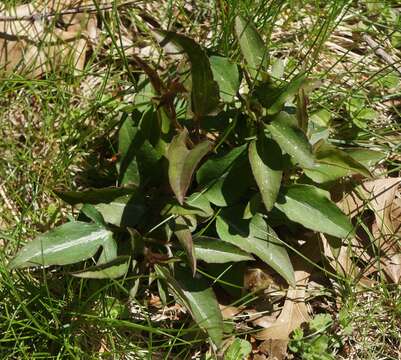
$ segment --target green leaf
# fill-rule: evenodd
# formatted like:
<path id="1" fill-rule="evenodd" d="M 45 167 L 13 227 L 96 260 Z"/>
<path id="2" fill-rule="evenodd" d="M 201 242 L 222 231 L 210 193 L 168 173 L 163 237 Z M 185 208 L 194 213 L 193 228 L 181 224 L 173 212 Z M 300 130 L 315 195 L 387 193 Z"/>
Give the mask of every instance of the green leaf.
<path id="1" fill-rule="evenodd" d="M 208 282 L 197 274 L 195 281 L 188 270 L 179 266 L 175 266 L 175 277 L 171 276 L 170 272 L 166 268 L 156 265 L 155 269 L 158 275 L 165 280 L 172 291 L 184 304 L 190 312 L 193 318 L 196 322 L 198 326 L 206 331 L 214 344 L 218 347 L 221 345 L 223 338 L 223 321 L 220 309 L 214 293 Z"/>
<path id="2" fill-rule="evenodd" d="M 314 181 L 318 183 L 322 183 L 336 180 L 343 177 L 358 173 L 367 177 L 371 177 L 369 170 L 346 152 L 336 148 L 322 141 L 317 144 L 315 152 L 316 163 L 314 169 L 305 169 L 305 174 Z"/>
<path id="3" fill-rule="evenodd" d="M 236 338 L 231 344 L 226 351 L 224 355 L 224 360 L 240 360 L 247 359 L 250 354 L 252 351 L 252 346 L 248 341 L 238 338 Z"/>
<path id="4" fill-rule="evenodd" d="M 326 143 L 322 142 L 316 150 L 315 157 L 319 163 L 331 165 L 343 168 L 352 173 L 359 173 L 367 177 L 372 177 L 368 169 L 357 161 L 352 157 L 345 152 L 330 145 Z"/>
<path id="5" fill-rule="evenodd" d="M 326 164 L 316 163 L 313 169 L 304 169 L 305 175 L 307 176 L 315 182 L 323 184 L 324 183 L 328 183 L 339 179 L 350 174 L 350 172 L 346 169 L 336 166 Z"/>
<path id="6" fill-rule="evenodd" d="M 55 192 L 59 197 L 72 205 L 85 203 L 81 210 L 91 219 L 96 222 L 103 222 L 95 213 L 95 211 L 99 212 L 105 222 L 118 226 L 135 226 L 145 212 L 144 200 L 138 189 L 126 188 L 105 188 L 101 189 L 95 189 L 79 192 Z M 94 205 L 90 209 L 88 204 Z"/>
<path id="7" fill-rule="evenodd" d="M 314 186 L 297 184 L 289 186 L 282 191 L 275 206 L 284 213 L 291 220 L 301 224 L 306 228 L 325 233 L 342 238 L 346 237 L 353 232 L 353 226 L 348 218 L 337 206 L 322 193 L 322 191 Z"/>
<path id="8" fill-rule="evenodd" d="M 251 21 L 247 20 L 240 16 L 235 17 L 235 32 L 243 55 L 249 68 L 250 73 L 252 78 L 256 78 L 258 73 L 261 71 L 266 71 L 267 66 L 268 62 L 268 53 L 267 48 L 260 35 L 254 25 Z"/>
<path id="9" fill-rule="evenodd" d="M 224 155 L 208 159 L 198 170 L 196 176 L 197 181 L 200 186 L 208 185 L 211 181 L 216 180 L 229 171 L 238 157 L 245 152 L 247 146 L 246 144 L 236 147 L 229 152 Z"/>
<path id="10" fill-rule="evenodd" d="M 95 223 L 102 226 L 106 227 L 107 224 L 102 215 L 92 204 L 84 204 L 80 210 L 82 214 L 83 214 L 89 219 Z M 80 220 L 80 219 L 81 218 L 77 219 Z"/>
<path id="11" fill-rule="evenodd" d="M 118 249 L 117 244 L 114 238 L 112 237 L 111 237 L 103 243 L 102 247 L 102 251 L 97 262 L 97 265 L 100 265 L 108 263 L 116 259 L 117 257 L 117 253 Z"/>
<path id="12" fill-rule="evenodd" d="M 282 173 L 282 154 L 280 148 L 275 141 L 266 137 L 263 132 L 256 140 L 252 141 L 249 147 L 249 159 L 253 174 L 259 189 L 266 208 L 269 212 L 273 207 L 275 202 L 281 185 Z"/>
<path id="13" fill-rule="evenodd" d="M 198 260 L 202 260 L 208 263 L 220 263 L 235 262 L 253 260 L 255 259 L 249 254 L 243 251 L 237 247 L 229 243 L 222 241 L 219 239 L 208 237 L 202 236 L 195 239 L 194 240 L 195 255 Z"/>
<path id="14" fill-rule="evenodd" d="M 116 226 L 123 227 L 130 226 L 132 227 L 138 224 L 138 223 L 144 214 L 146 209 L 141 194 L 131 196 L 124 196 L 117 198 L 112 201 L 108 203 L 102 203 L 93 205 L 102 215 L 105 221 Z"/>
<path id="15" fill-rule="evenodd" d="M 161 155 L 153 146 L 134 122 L 132 118 L 127 118 L 122 125 L 119 131 L 119 149 L 120 159 L 118 163 L 119 177 L 120 184 L 125 185 L 143 186 L 152 181 L 157 184 L 161 177 L 161 167 L 160 165 Z"/>
<path id="16" fill-rule="evenodd" d="M 187 55 L 191 64 L 192 86 L 192 90 L 191 97 L 193 112 L 198 119 L 212 113 L 216 110 L 219 103 L 219 89 L 218 85 L 214 79 L 208 57 L 202 47 L 193 40 L 185 36 L 172 32 L 157 30 L 153 30 L 157 38 L 163 38 L 161 42 L 162 45 L 167 44 L 171 42 L 180 47 Z"/>
<path id="17" fill-rule="evenodd" d="M 279 94 L 273 103 L 268 109 L 267 113 L 270 115 L 276 114 L 282 110 L 286 102 L 293 98 L 297 94 L 301 87 L 305 85 L 305 76 L 301 75 L 294 79 L 283 88 L 281 89 Z M 269 94 L 265 94 L 265 96 L 269 96 Z"/>
<path id="18" fill-rule="evenodd" d="M 268 125 L 266 125 L 267 129 L 271 132 L 273 139 L 280 145 L 281 149 L 291 156 L 302 168 L 313 168 L 314 164 L 314 158 L 311 147 L 304 133 L 296 124 L 295 118 L 285 112 L 281 112 L 275 116 L 272 122 Z"/>
<path id="19" fill-rule="evenodd" d="M 240 86 L 240 77 L 237 65 L 229 60 L 228 58 L 216 56 L 211 56 L 209 59 L 214 78 L 217 82 L 219 87 L 220 93 L 220 97 L 223 101 L 228 102 L 232 102 L 235 98 Z"/>
<path id="20" fill-rule="evenodd" d="M 22 268 L 32 266 L 63 265 L 76 263 L 87 259 L 95 255 L 99 248 L 112 237 L 112 232 L 97 224 L 90 224 L 82 222 L 71 222 L 60 226 L 44 234 L 39 236 L 24 246 L 10 263 L 10 268 Z"/>
<path id="21" fill-rule="evenodd" d="M 184 197 L 188 189 L 194 172 L 201 159 L 210 151 L 212 144 L 208 141 L 204 141 L 198 144 L 193 149 L 187 150 L 186 141 L 188 137 L 188 132 L 186 129 L 174 137 L 169 147 L 167 155 L 169 162 L 168 174 L 171 187 L 178 200 L 181 205 L 184 203 Z"/>
<path id="22" fill-rule="evenodd" d="M 314 333 L 323 332 L 330 326 L 333 324 L 333 320 L 330 314 L 324 313 L 320 314 L 315 315 L 313 319 L 308 323 L 310 331 Z"/>
<path id="23" fill-rule="evenodd" d="M 182 216 L 175 217 L 175 222 L 174 233 L 177 238 L 184 249 L 188 259 L 194 277 L 196 271 L 196 258 L 195 253 L 190 226 L 187 219 Z"/>
<path id="24" fill-rule="evenodd" d="M 273 60 L 273 61 L 270 74 L 273 79 L 281 79 L 284 75 L 285 67 L 285 63 L 283 59 L 277 58 Z"/>
<path id="25" fill-rule="evenodd" d="M 205 196 L 212 204 L 223 207 L 236 203 L 247 191 L 252 184 L 251 170 L 247 156 L 240 156 L 234 163 L 228 172 L 224 174 L 216 181 L 212 183 L 204 193 Z"/>
<path id="26" fill-rule="evenodd" d="M 176 202 L 172 203 L 168 203 L 161 212 L 161 215 L 165 216 L 174 215 L 179 215 L 183 216 L 190 215 L 194 215 L 198 216 L 202 218 L 209 218 L 213 216 L 214 212 L 210 205 L 210 203 L 204 195 L 200 193 L 194 193 L 185 200 L 183 207 Z"/>
<path id="27" fill-rule="evenodd" d="M 263 261 L 270 266 L 279 274 L 291 285 L 295 285 L 294 271 L 286 249 L 284 245 L 278 238 L 273 229 L 269 227 L 261 214 L 257 214 L 249 221 L 242 218 L 242 212 L 240 208 L 231 207 L 223 210 L 217 218 L 216 223 L 217 232 L 221 240 L 231 243 L 244 251 L 252 253 L 257 256 Z"/>
<path id="28" fill-rule="evenodd" d="M 382 160 L 386 157 L 386 153 L 379 151 L 372 150 L 366 149 L 362 149 L 355 148 L 357 149 L 347 149 L 345 150 L 347 154 L 357 161 L 363 165 L 368 168 L 375 166 L 378 162 Z"/>
<path id="29" fill-rule="evenodd" d="M 330 126 L 331 119 L 332 115 L 331 112 L 325 109 L 320 109 L 312 114 L 310 117 L 310 121 L 316 125 L 317 126 L 322 128 L 326 128 Z"/>
<path id="30" fill-rule="evenodd" d="M 131 118 L 128 117 L 123 123 L 119 131 L 118 138 L 118 150 L 120 157 L 117 167 L 120 175 L 120 185 L 128 184 L 136 186 L 140 186 L 140 178 L 139 169 L 136 157 L 130 152 L 130 148 L 138 134 L 138 129 L 135 125 Z"/>
<path id="31" fill-rule="evenodd" d="M 72 273 L 70 274 L 76 277 L 91 279 L 115 279 L 124 276 L 128 272 L 130 264 L 130 256 L 121 256 L 109 262 L 91 267 L 81 271 Z"/>
<path id="32" fill-rule="evenodd" d="M 83 191 L 69 191 L 65 192 L 59 191 L 55 191 L 55 194 L 64 201 L 71 205 L 82 204 L 92 204 L 107 203 L 125 195 L 133 194 L 138 190 L 130 188 L 122 188 L 110 187 L 108 188 L 96 188 Z"/>
<path id="33" fill-rule="evenodd" d="M 131 246 L 134 259 L 135 260 L 141 259 L 144 255 L 145 251 L 145 240 L 144 238 L 136 229 L 128 227 L 127 229 L 130 235 L 131 241 Z"/>

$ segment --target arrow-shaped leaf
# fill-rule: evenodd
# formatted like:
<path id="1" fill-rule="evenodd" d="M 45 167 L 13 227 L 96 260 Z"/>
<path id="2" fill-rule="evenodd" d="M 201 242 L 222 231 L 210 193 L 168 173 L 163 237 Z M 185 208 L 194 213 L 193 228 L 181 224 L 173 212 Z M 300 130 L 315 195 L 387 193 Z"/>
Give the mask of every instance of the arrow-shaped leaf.
<path id="1" fill-rule="evenodd" d="M 195 255 L 198 260 L 202 260 L 208 263 L 218 263 L 237 262 L 242 261 L 255 260 L 251 255 L 235 246 L 227 242 L 222 241 L 219 239 L 208 237 L 201 236 L 196 238 L 193 245 L 195 249 Z"/>
<path id="2" fill-rule="evenodd" d="M 171 276 L 170 272 L 166 268 L 156 265 L 155 269 L 158 275 L 163 278 L 174 293 L 181 300 L 191 313 L 198 326 L 206 331 L 215 345 L 218 347 L 221 345 L 223 338 L 223 321 L 220 309 L 214 293 L 208 282 L 203 278 L 199 276 L 194 280 L 189 270 L 180 266 L 175 266 L 175 277 Z"/>
<path id="3" fill-rule="evenodd" d="M 341 238 L 345 238 L 353 231 L 353 227 L 348 217 L 330 200 L 324 195 L 320 189 L 310 185 L 297 184 L 289 186 L 283 190 L 276 203 L 276 207 L 283 212 L 291 220 L 301 224 L 305 227 L 313 230 L 318 231 Z"/>
<path id="4" fill-rule="evenodd" d="M 224 174 L 228 172 L 233 165 L 235 161 L 241 154 L 245 152 L 246 148 L 246 144 L 236 147 L 227 153 L 222 156 L 209 158 L 198 170 L 196 175 L 196 179 L 199 185 L 203 186 L 207 185 L 214 180 L 218 179 Z"/>
<path id="5" fill-rule="evenodd" d="M 10 268 L 22 268 L 31 266 L 64 265 L 76 263 L 87 259 L 95 255 L 99 248 L 112 237 L 112 232 L 97 224 L 90 224 L 82 222 L 70 222 L 37 237 L 22 248 L 14 259 L 10 262 Z"/>
<path id="6" fill-rule="evenodd" d="M 252 141 L 249 147 L 249 159 L 253 174 L 259 189 L 266 208 L 269 212 L 273 207 L 275 202 L 281 185 L 282 171 L 282 154 L 280 148 L 274 140 L 266 138 L 265 134 L 261 134 L 256 140 Z"/>
<path id="7" fill-rule="evenodd" d="M 281 112 L 276 115 L 271 123 L 266 126 L 271 133 L 274 140 L 280 145 L 281 149 L 294 158 L 295 161 L 300 164 L 301 167 L 308 168 L 313 168 L 314 164 L 314 158 L 311 146 L 308 141 L 306 136 L 302 130 L 297 125 L 296 118 L 285 112 Z"/>
<path id="8" fill-rule="evenodd" d="M 250 221 L 242 219 L 242 213 L 241 209 L 233 208 L 224 209 L 217 218 L 216 223 L 217 232 L 221 240 L 231 243 L 243 250 L 254 254 L 280 274 L 290 285 L 295 285 L 294 272 L 292 265 L 285 247 L 280 241 L 272 228 L 266 223 L 261 214 L 256 214 Z"/>
<path id="9" fill-rule="evenodd" d="M 192 93 L 191 97 L 193 112 L 198 119 L 214 112 L 219 104 L 219 89 L 218 85 L 214 79 L 209 60 L 203 48 L 192 39 L 180 34 L 172 32 L 157 30 L 153 32 L 163 46 L 167 44 L 172 43 L 182 49 L 186 53 L 191 64 L 192 86 Z"/>
<path id="10" fill-rule="evenodd" d="M 372 177 L 369 171 L 367 168 L 344 151 L 341 150 L 331 145 L 321 141 L 317 146 L 315 150 L 315 157 L 318 163 L 319 163 L 336 167 L 343 169 L 347 174 L 358 173 L 367 177 Z"/>
<path id="11" fill-rule="evenodd" d="M 182 215 L 175 218 L 175 226 L 174 233 L 177 238 L 184 249 L 186 253 L 193 275 L 195 275 L 196 271 L 196 260 L 191 231 L 190 230 L 190 226 Z"/>
<path id="12" fill-rule="evenodd" d="M 193 149 L 189 150 L 186 145 L 186 141 L 188 136 L 188 132 L 185 128 L 182 132 L 174 137 L 168 149 L 167 156 L 169 163 L 168 173 L 170 185 L 180 204 L 184 204 L 184 197 L 188 189 L 194 172 L 201 159 L 210 151 L 212 144 L 208 141 L 204 141 L 196 145 Z"/>
<path id="13" fill-rule="evenodd" d="M 213 74 L 214 78 L 217 82 L 219 86 L 220 94 L 221 99 L 227 102 L 232 102 L 234 99 L 239 89 L 240 85 L 240 78 L 238 68 L 236 64 L 232 62 L 227 58 L 216 56 L 211 56 L 209 60 L 210 60 L 211 67 Z"/>
<path id="14" fill-rule="evenodd" d="M 286 102 L 295 96 L 303 85 L 306 83 L 305 76 L 301 75 L 290 82 L 283 88 L 281 89 L 279 94 L 272 105 L 268 109 L 268 114 L 271 115 L 275 114 L 281 111 Z"/>
<path id="15" fill-rule="evenodd" d="M 265 71 L 268 63 L 267 48 L 260 35 L 251 21 L 247 20 L 240 16 L 237 16 L 235 20 L 235 32 L 240 45 L 241 51 L 248 65 L 251 76 L 255 79 L 259 71 Z"/>
<path id="16" fill-rule="evenodd" d="M 130 263 L 130 256 L 121 256 L 107 263 L 99 265 L 94 266 L 78 272 L 71 273 L 73 276 L 82 278 L 95 279 L 113 279 L 118 278 L 124 276 L 128 272 Z"/>

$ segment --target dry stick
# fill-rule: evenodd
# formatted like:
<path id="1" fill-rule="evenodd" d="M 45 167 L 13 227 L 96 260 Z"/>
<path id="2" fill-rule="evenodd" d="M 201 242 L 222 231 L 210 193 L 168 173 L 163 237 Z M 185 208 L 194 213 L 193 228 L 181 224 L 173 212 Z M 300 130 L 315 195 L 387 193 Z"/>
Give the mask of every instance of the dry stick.
<path id="1" fill-rule="evenodd" d="M 139 0 L 135 1 L 131 1 L 121 4 L 117 5 L 113 5 L 113 4 L 105 6 L 98 8 L 95 6 L 87 6 L 74 8 L 67 10 L 57 12 L 43 13 L 37 13 L 29 15 L 21 16 L 8 16 L 0 15 L 0 22 L 25 21 L 34 21 L 40 19 L 58 16 L 63 15 L 75 14 L 89 12 L 105 11 L 110 10 L 114 8 L 119 8 L 137 4 L 143 1 Z"/>
<path id="2" fill-rule="evenodd" d="M 18 223 L 19 220 L 18 213 L 15 208 L 10 199 L 8 198 L 4 188 L 2 184 L 0 184 L 0 195 L 4 202 L 6 206 L 10 211 L 14 218 Z"/>
<path id="3" fill-rule="evenodd" d="M 387 63 L 390 65 L 401 75 L 401 65 L 399 65 L 400 61 L 398 61 L 394 60 L 394 58 L 381 48 L 379 44 L 372 38 L 369 35 L 365 34 L 363 35 L 362 36 L 363 40 L 373 49 L 375 54 L 380 57 Z"/>

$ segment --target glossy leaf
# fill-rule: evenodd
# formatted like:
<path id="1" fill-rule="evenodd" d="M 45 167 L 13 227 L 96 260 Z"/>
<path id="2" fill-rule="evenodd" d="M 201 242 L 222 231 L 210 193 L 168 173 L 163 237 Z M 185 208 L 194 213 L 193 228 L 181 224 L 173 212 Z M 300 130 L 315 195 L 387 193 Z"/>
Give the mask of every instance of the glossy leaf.
<path id="1" fill-rule="evenodd" d="M 183 35 L 172 32 L 157 30 L 153 31 L 158 34 L 158 38 L 162 37 L 161 45 L 171 43 L 183 49 L 187 55 L 191 64 L 192 86 L 192 95 L 191 93 L 192 108 L 193 112 L 198 119 L 214 112 L 219 104 L 219 88 L 217 82 L 214 80 L 208 57 L 202 47 L 193 40 Z"/>
<path id="2" fill-rule="evenodd" d="M 216 181 L 212 183 L 204 193 L 205 196 L 212 204 L 223 207 L 236 203 L 246 192 L 252 184 L 251 170 L 247 156 L 240 156 L 234 163 L 228 172 L 224 174 Z"/>
<path id="3" fill-rule="evenodd" d="M 317 183 L 322 183 L 336 180 L 343 177 L 358 173 L 367 177 L 371 177 L 369 170 L 363 165 L 347 153 L 328 144 L 323 141 L 316 144 L 315 154 L 316 162 L 313 169 L 304 169 L 307 176 Z"/>
<path id="4" fill-rule="evenodd" d="M 117 257 L 118 248 L 115 239 L 112 237 L 108 239 L 102 244 L 102 251 L 97 261 L 97 265 L 100 265 L 108 263 L 115 260 Z"/>
<path id="5" fill-rule="evenodd" d="M 143 200 L 140 195 L 128 196 L 124 196 L 117 198 L 112 201 L 108 203 L 102 203 L 93 205 L 102 215 L 106 222 L 114 225 L 123 227 L 128 226 L 135 226 L 139 222 L 141 218 L 144 214 L 146 209 Z"/>
<path id="6" fill-rule="evenodd" d="M 184 204 L 180 206 L 177 202 L 173 203 L 168 203 L 164 208 L 160 214 L 165 216 L 172 215 L 179 215 L 183 216 L 190 215 L 194 215 L 198 216 L 202 218 L 208 218 L 213 216 L 214 212 L 210 205 L 210 203 L 206 197 L 206 196 L 200 193 L 194 193 L 186 199 Z"/>
<path id="7" fill-rule="evenodd" d="M 124 185 L 143 186 L 151 182 L 159 183 L 161 176 L 161 167 L 160 165 L 161 155 L 153 146 L 145 136 L 145 134 L 139 129 L 131 118 L 127 118 L 120 129 L 119 134 L 119 149 L 120 159 L 118 163 L 119 177 L 120 184 Z"/>
<path id="8" fill-rule="evenodd" d="M 80 210 L 81 214 L 79 215 L 83 214 L 89 219 L 95 223 L 102 226 L 106 227 L 107 224 L 102 215 L 92 204 L 84 204 Z M 77 219 L 80 220 L 80 218 Z"/>
<path id="9" fill-rule="evenodd" d="M 207 160 L 199 169 L 196 174 L 197 183 L 201 186 L 208 185 L 212 181 L 217 179 L 229 171 L 238 157 L 245 152 L 246 148 L 246 144 L 241 146 L 236 147 L 229 152 L 222 156 L 217 157 L 213 157 Z"/>
<path id="10" fill-rule="evenodd" d="M 188 132 L 186 129 L 174 137 L 169 147 L 167 155 L 169 162 L 168 174 L 170 185 L 180 204 L 184 204 L 184 197 L 190 184 L 194 172 L 201 159 L 211 150 L 211 143 L 208 141 L 204 141 L 196 145 L 193 149 L 189 150 L 186 145 L 186 141 L 188 136 Z"/>
<path id="11" fill-rule="evenodd" d="M 315 158 L 319 163 L 331 165 L 335 166 L 340 167 L 347 170 L 352 173 L 359 173 L 367 177 L 372 177 L 368 169 L 345 152 L 333 146 L 323 142 L 318 146 L 315 152 Z"/>
<path id="12" fill-rule="evenodd" d="M 286 102 L 288 101 L 296 95 L 300 89 L 305 83 L 305 76 L 300 76 L 290 81 L 286 86 L 281 89 L 279 94 L 273 103 L 268 109 L 267 113 L 270 115 L 276 114 L 282 110 Z M 269 96 L 269 94 L 265 94 L 265 96 Z"/>
<path id="13" fill-rule="evenodd" d="M 232 102 L 235 98 L 240 86 L 240 77 L 237 65 L 229 60 L 228 58 L 216 56 L 211 56 L 209 59 L 214 78 L 218 84 L 220 92 L 220 97 L 223 101 L 228 102 Z"/>
<path id="14" fill-rule="evenodd" d="M 222 241 L 219 239 L 208 237 L 202 236 L 195 239 L 194 240 L 195 255 L 198 260 L 202 260 L 208 263 L 220 263 L 235 262 L 253 260 L 255 259 L 248 253 L 243 251 L 237 247 L 227 242 Z"/>
<path id="15" fill-rule="evenodd" d="M 339 179 L 343 177 L 351 174 L 351 172 L 344 168 L 332 165 L 326 164 L 322 164 L 317 162 L 313 168 L 314 169 L 304 169 L 305 175 L 317 183 L 328 183 Z"/>
<path id="16" fill-rule="evenodd" d="M 138 163 L 136 158 L 130 149 L 135 140 L 138 135 L 139 130 L 134 124 L 131 118 L 127 118 L 123 123 L 119 131 L 118 138 L 118 143 L 119 145 L 118 150 L 120 159 L 117 165 L 118 170 L 120 175 L 120 184 L 127 184 L 136 186 L 140 186 L 140 176 Z M 135 144 L 135 149 L 138 149 L 138 144 Z"/>
<path id="17" fill-rule="evenodd" d="M 276 207 L 284 213 L 292 221 L 302 224 L 304 227 L 338 237 L 344 238 L 353 232 L 353 226 L 348 218 L 337 206 L 322 193 L 322 191 L 314 186 L 297 184 L 289 186 L 283 190 L 278 199 Z"/>
<path id="18" fill-rule="evenodd" d="M 313 168 L 315 162 L 311 147 L 304 133 L 297 125 L 294 117 L 285 112 L 281 112 L 276 115 L 271 123 L 266 126 L 271 133 L 274 140 L 280 145 L 281 149 L 291 156 L 301 167 L 308 168 Z"/>
<path id="19" fill-rule="evenodd" d="M 273 229 L 269 227 L 261 214 L 256 214 L 250 221 L 242 219 L 242 212 L 237 208 L 229 208 L 223 210 L 217 218 L 216 223 L 217 232 L 221 240 L 228 242 L 247 252 L 252 253 L 257 256 L 263 261 L 270 266 L 287 281 L 290 285 L 294 285 L 294 271 L 286 249 L 283 243 L 281 243 Z"/>
<path id="20" fill-rule="evenodd" d="M 82 278 L 93 279 L 115 279 L 124 276 L 128 272 L 130 264 L 130 256 L 121 256 L 109 262 L 99 265 L 94 266 L 81 271 L 72 273 L 73 276 Z"/>
<path id="21" fill-rule="evenodd" d="M 108 188 L 95 188 L 83 191 L 69 191 L 65 192 L 61 191 L 55 191 L 55 194 L 64 201 L 71 205 L 82 204 L 93 204 L 106 203 L 114 200 L 125 195 L 135 194 L 136 189 L 128 188 L 122 188 L 110 187 Z"/>
<path id="22" fill-rule="evenodd" d="M 281 149 L 274 140 L 266 138 L 265 134 L 261 134 L 258 138 L 250 143 L 249 148 L 249 160 L 253 174 L 259 189 L 265 206 L 268 211 L 272 209 L 276 200 L 281 184 L 283 163 L 282 165 L 282 156 Z"/>
<path id="23" fill-rule="evenodd" d="M 71 222 L 60 226 L 44 234 L 39 236 L 24 246 L 10 264 L 10 268 L 22 268 L 31 266 L 64 265 L 76 263 L 87 259 L 93 256 L 103 244 L 112 238 L 112 233 L 101 225 L 81 222 Z"/>
<path id="24" fill-rule="evenodd" d="M 155 269 L 158 275 L 163 278 L 176 297 L 180 299 L 190 312 L 193 318 L 199 327 L 207 332 L 213 343 L 218 347 L 221 345 L 223 338 L 223 321 L 220 309 L 214 293 L 208 282 L 197 274 L 195 281 L 189 270 L 178 266 L 175 267 L 175 277 L 171 275 L 167 268 L 156 266 Z"/>
<path id="25" fill-rule="evenodd" d="M 360 149 L 356 148 L 358 149 L 349 149 L 345 150 L 349 156 L 363 165 L 368 168 L 375 166 L 378 162 L 382 160 L 386 157 L 386 153 L 379 151 L 372 150 L 368 149 Z"/>
<path id="26" fill-rule="evenodd" d="M 196 259 L 192 236 L 190 228 L 190 224 L 188 224 L 188 220 L 182 216 L 178 216 L 175 220 L 175 224 L 174 233 L 181 245 L 184 249 L 188 259 L 193 275 L 195 275 L 196 271 Z"/>
<path id="27" fill-rule="evenodd" d="M 240 16 L 235 17 L 235 32 L 243 55 L 249 68 L 249 71 L 252 77 L 252 78 L 256 78 L 258 73 L 261 71 L 265 71 L 267 67 L 268 59 L 267 48 L 260 35 L 254 25 L 250 20 L 247 20 Z"/>

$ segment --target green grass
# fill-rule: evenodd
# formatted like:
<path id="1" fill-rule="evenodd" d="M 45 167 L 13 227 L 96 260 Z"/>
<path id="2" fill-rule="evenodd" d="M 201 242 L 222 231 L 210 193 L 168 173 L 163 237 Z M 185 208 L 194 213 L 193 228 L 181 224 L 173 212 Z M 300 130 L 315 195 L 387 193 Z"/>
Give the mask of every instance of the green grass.
<path id="1" fill-rule="evenodd" d="M 130 102 L 128 94 L 135 91 L 128 54 L 124 60 L 117 24 L 122 18 L 126 27 L 133 26 L 128 19 L 137 18 L 136 11 L 125 9 L 106 17 L 102 36 L 112 38 L 111 45 L 92 55 L 84 72 L 77 77 L 61 73 L 51 73 L 39 80 L 24 79 L 17 75 L 0 79 L 0 240 L 0 358 L 9 359 L 145 359 L 150 357 L 186 359 L 207 349 L 207 343 L 201 335 L 191 330 L 190 319 L 173 322 L 132 321 L 127 298 L 136 278 L 108 282 L 79 280 L 61 272 L 21 271 L 10 273 L 6 267 L 8 261 L 22 245 L 39 233 L 66 221 L 72 210 L 60 202 L 52 191 L 56 188 L 73 189 L 91 186 L 113 185 L 114 165 L 110 159 L 115 152 L 115 134 L 122 111 Z M 209 47 L 211 52 L 229 56 L 237 62 L 239 55 L 237 45 L 232 34 L 233 19 L 239 13 L 252 17 L 268 44 L 269 51 L 274 57 L 284 59 L 287 64 L 286 77 L 305 69 L 314 78 L 322 80 L 322 84 L 311 96 L 310 112 L 326 109 L 333 120 L 332 135 L 339 143 L 381 150 L 388 154 L 384 169 L 392 176 L 399 175 L 401 75 L 380 58 L 357 37 L 356 28 L 370 35 L 401 64 L 401 50 L 392 45 L 393 34 L 401 29 L 401 13 L 395 16 L 391 9 L 396 6 L 396 2 L 303 1 L 281 0 L 199 2 L 191 13 L 185 9 L 184 2 L 177 0 L 158 6 L 151 15 L 167 26 L 175 27 Z M 339 359 L 397 359 L 401 345 L 401 305 L 400 288 L 383 281 L 372 289 L 357 289 L 350 278 L 333 286 L 338 292 L 319 301 L 335 309 L 335 296 L 353 331 L 342 335 L 346 350 L 333 349 Z M 148 299 L 145 289 L 148 279 L 141 279 L 142 285 L 139 298 Z M 364 109 L 370 109 L 370 117 L 357 115 Z M 142 46 L 141 40 L 134 40 L 132 47 Z M 12 6 L 17 1 L 5 1 L 3 5 Z M 210 40 L 205 39 L 211 30 Z"/>

